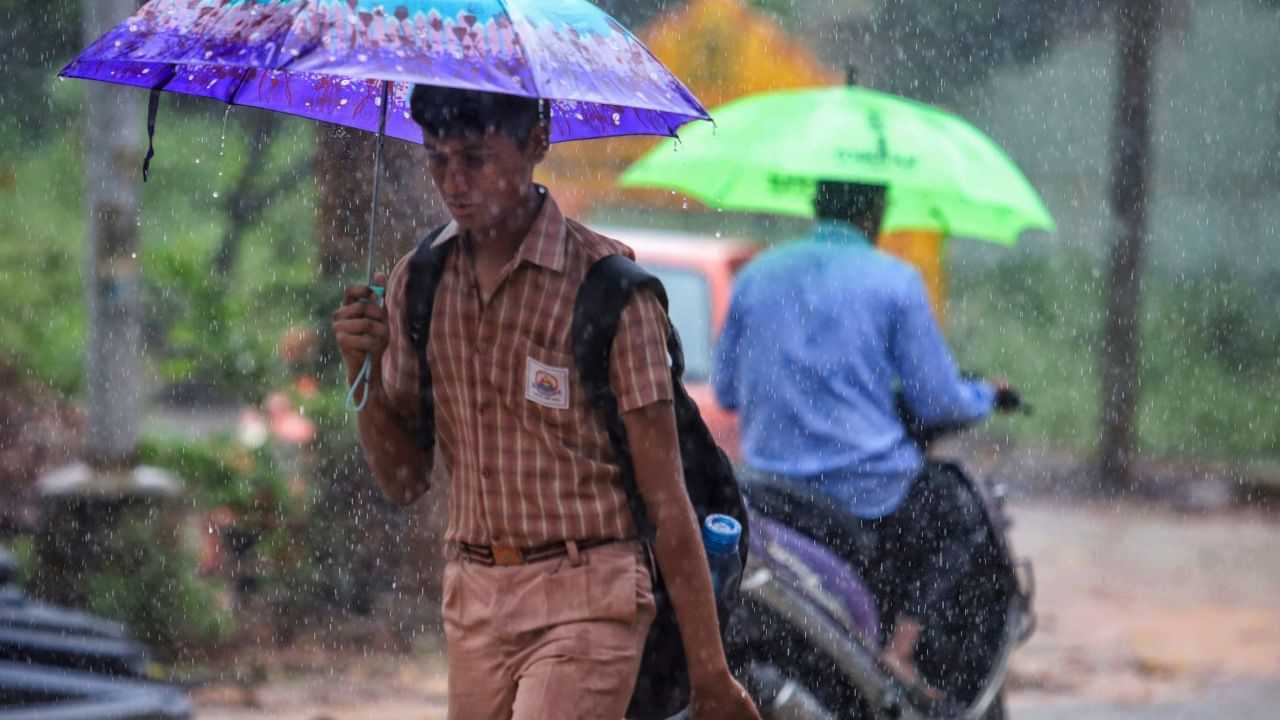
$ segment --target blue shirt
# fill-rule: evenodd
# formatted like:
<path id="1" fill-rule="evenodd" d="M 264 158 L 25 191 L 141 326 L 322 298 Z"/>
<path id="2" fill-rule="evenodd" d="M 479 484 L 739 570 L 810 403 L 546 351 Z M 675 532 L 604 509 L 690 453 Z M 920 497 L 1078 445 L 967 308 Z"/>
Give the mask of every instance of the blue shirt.
<path id="1" fill-rule="evenodd" d="M 881 517 L 897 508 L 925 463 L 920 450 L 907 436 L 896 410 L 894 390 L 900 386 L 909 408 L 926 424 L 959 423 L 981 419 L 993 410 L 994 388 L 986 382 L 962 380 L 932 313 L 923 282 L 913 266 L 875 249 L 862 233 L 846 223 L 819 221 L 809 238 L 765 252 L 746 267 L 735 281 L 731 304 L 716 352 L 713 381 L 717 399 L 725 408 L 739 412 L 745 463 L 757 470 L 810 482 L 839 499 L 851 511 L 864 518 Z"/>

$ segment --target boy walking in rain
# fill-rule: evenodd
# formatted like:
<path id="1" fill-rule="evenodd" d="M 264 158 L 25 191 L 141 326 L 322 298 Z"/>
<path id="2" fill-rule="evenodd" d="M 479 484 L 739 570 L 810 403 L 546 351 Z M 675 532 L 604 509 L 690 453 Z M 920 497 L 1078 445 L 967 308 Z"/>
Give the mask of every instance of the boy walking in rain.
<path id="1" fill-rule="evenodd" d="M 564 217 L 547 189 L 533 183 L 532 172 L 548 151 L 549 128 L 540 100 L 420 85 L 412 94 L 412 116 L 423 129 L 430 173 L 454 220 L 434 241 L 450 244 L 434 301 L 426 354 L 432 377 L 437 454 L 434 458 L 419 446 L 418 356 L 404 328 L 408 256 L 396 264 L 387 283 L 386 308 L 377 306 L 369 287 L 351 287 L 332 324 L 351 380 L 369 353 L 374 359 L 367 406 L 359 417 L 359 438 L 377 482 L 390 499 L 408 505 L 426 492 L 433 461 L 444 462 L 451 476 L 443 605 L 449 667 L 450 720 L 622 719 L 632 693 L 654 607 L 651 578 L 607 433 L 581 389 L 572 353 L 570 327 L 576 292 L 592 262 L 610 254 L 633 255 L 627 247 Z M 625 308 L 610 357 L 611 382 L 629 439 L 637 484 L 656 529 L 653 550 L 670 592 L 688 657 L 695 720 L 759 718 L 750 698 L 730 674 L 725 660 L 705 553 L 682 477 L 666 345 L 668 319 L 654 295 L 640 291 Z"/>

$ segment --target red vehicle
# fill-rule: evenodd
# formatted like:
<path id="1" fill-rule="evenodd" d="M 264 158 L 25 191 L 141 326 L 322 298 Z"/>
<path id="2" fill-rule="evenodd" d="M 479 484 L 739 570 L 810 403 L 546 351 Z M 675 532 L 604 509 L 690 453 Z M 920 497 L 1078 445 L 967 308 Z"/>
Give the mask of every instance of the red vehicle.
<path id="1" fill-rule="evenodd" d="M 741 451 L 736 417 L 716 402 L 710 383 L 714 346 L 729 306 L 733 277 L 760 249 L 757 245 L 744 241 L 714 238 L 698 234 L 631 228 L 606 228 L 601 232 L 633 247 L 639 263 L 662 281 L 667 291 L 672 321 L 680 335 L 686 360 L 685 383 L 715 438 L 734 463 L 741 462 Z"/>

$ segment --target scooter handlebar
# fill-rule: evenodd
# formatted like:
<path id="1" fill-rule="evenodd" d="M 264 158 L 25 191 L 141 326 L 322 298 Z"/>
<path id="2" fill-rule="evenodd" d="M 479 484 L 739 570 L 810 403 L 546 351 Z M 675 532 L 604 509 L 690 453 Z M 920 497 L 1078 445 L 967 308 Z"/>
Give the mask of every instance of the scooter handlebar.
<path id="1" fill-rule="evenodd" d="M 994 406 L 997 412 L 1007 413 L 1011 413 L 1023 410 L 1028 407 L 1023 401 L 1020 393 L 1014 388 L 1007 386 L 1002 386 L 997 388 L 995 396 Z"/>

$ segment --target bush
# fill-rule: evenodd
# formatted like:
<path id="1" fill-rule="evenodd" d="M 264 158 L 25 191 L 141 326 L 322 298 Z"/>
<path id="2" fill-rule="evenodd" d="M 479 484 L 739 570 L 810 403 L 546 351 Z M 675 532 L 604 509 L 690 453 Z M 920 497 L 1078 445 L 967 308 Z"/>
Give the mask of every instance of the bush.
<path id="1" fill-rule="evenodd" d="M 124 622 L 138 638 L 166 660 L 210 649 L 226 638 L 232 628 L 231 612 L 219 603 L 217 585 L 198 578 L 195 559 L 149 522 L 134 518 L 125 522 L 101 542 L 105 560 L 98 571 L 85 579 L 89 611 Z"/>
<path id="2" fill-rule="evenodd" d="M 1241 459 L 1280 455 L 1280 405 L 1263 400 L 1280 396 L 1280 358 L 1274 350 L 1280 337 L 1280 277 L 1247 277 L 1238 270 L 1209 267 L 1198 273 L 1171 275 L 1155 268 L 1148 272 L 1142 309 L 1143 345 L 1142 387 L 1139 405 L 1139 444 L 1145 452 L 1162 455 Z M 1100 394 L 1097 375 L 1105 289 L 1099 260 L 1082 251 L 1027 242 L 1015 249 L 990 249 L 958 244 L 951 249 L 948 333 L 961 366 L 988 374 L 1007 377 L 1035 407 L 1035 416 L 993 420 L 992 428 L 1027 440 L 1089 451 L 1096 445 Z"/>
<path id="3" fill-rule="evenodd" d="M 1033 417 L 993 418 L 991 429 L 1031 441 L 1081 449 L 1091 449 L 1096 437 L 1098 398 L 1095 353 L 1102 315 L 1102 291 L 1090 256 L 1059 249 L 1041 252 L 980 248 L 953 242 L 947 322 L 947 334 L 961 367 L 988 376 L 1007 378 L 1035 408 Z M 995 252 L 990 265 L 967 259 Z"/>
<path id="4" fill-rule="evenodd" d="M 146 439 L 139 444 L 138 459 L 140 463 L 168 469 L 184 479 L 197 507 L 205 510 L 226 507 L 238 515 L 267 514 L 281 521 L 293 509 L 286 477 L 269 444 L 259 448 L 247 448 L 225 435 L 202 441 L 177 441 Z"/>
<path id="5" fill-rule="evenodd" d="M 311 153 L 313 126 L 305 120 L 284 121 L 272 142 L 261 185 L 298 177 L 297 187 L 281 193 L 245 233 L 232 274 L 217 278 L 210 269 L 228 223 L 224 199 L 245 165 L 249 148 L 239 119 L 252 110 L 234 109 L 226 123 L 216 103 L 167 97 L 156 139 L 157 150 L 152 181 L 139 187 L 139 247 L 147 356 L 163 381 L 204 383 L 238 399 L 255 401 L 283 377 L 275 357 L 276 341 L 285 328 L 309 320 L 316 274 L 315 247 L 311 236 L 313 187 L 296 168 Z M 0 315 L 0 346 L 23 370 L 68 395 L 81 390 L 82 360 L 87 320 L 82 279 L 85 258 L 82 150 L 77 121 L 83 82 L 52 82 L 45 90 L 47 102 L 60 109 L 58 120 L 41 129 L 38 143 L 24 142 L 22 131 L 0 121 L 0 282 L 18 302 L 16 311 Z"/>
<path id="6" fill-rule="evenodd" d="M 345 611 L 368 615 L 374 608 L 379 595 L 391 589 L 406 557 L 405 538 L 408 526 L 408 515 L 385 499 L 370 475 L 359 447 L 352 417 L 345 409 L 345 390 L 336 387 L 308 401 L 307 415 L 317 423 L 318 434 L 312 450 L 312 468 L 313 488 L 309 505 L 306 542 L 315 573 L 313 587 L 321 600 Z"/>

